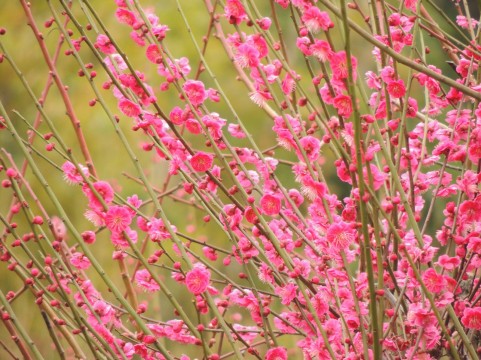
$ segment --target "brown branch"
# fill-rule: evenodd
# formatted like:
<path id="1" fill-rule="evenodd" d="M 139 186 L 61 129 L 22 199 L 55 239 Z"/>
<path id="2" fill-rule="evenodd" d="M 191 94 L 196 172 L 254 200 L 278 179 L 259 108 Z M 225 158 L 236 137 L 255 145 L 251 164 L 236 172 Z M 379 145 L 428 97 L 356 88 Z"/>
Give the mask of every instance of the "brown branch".
<path id="1" fill-rule="evenodd" d="M 88 149 L 84 135 L 82 131 L 80 122 L 76 115 L 65 85 L 63 83 L 57 70 L 54 62 L 49 53 L 42 34 L 37 26 L 30 8 L 30 4 L 24 0 L 19 0 L 22 6 L 28 20 L 27 23 L 31 28 L 42 52 L 45 61 L 50 71 L 50 74 L 54 81 L 59 91 L 65 105 L 67 114 L 70 119 L 78 140 L 79 145 L 86 162 L 87 167 L 92 175 L 97 176 L 96 173 L 91 156 Z"/>

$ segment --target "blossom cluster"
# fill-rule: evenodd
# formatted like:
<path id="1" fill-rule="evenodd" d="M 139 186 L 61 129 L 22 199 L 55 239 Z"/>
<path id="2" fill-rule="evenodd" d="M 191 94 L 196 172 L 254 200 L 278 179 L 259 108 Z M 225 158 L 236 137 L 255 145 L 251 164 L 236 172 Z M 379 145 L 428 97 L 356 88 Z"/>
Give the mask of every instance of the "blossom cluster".
<path id="1" fill-rule="evenodd" d="M 162 192 L 149 183 L 140 170 L 139 179 L 146 192 L 122 196 L 113 183 L 100 179 L 85 162 L 67 157 L 60 167 L 66 182 L 83 193 L 87 203 L 84 213 L 91 227 L 77 232 L 78 245 L 67 243 L 67 230 L 61 219 L 53 233 L 52 254 L 44 257 L 43 284 L 48 284 L 50 293 L 72 298 L 76 316 L 85 319 L 81 329 L 109 357 L 131 359 L 188 359 L 201 351 L 204 359 L 251 356 L 268 360 L 293 358 L 316 359 L 436 359 L 449 354 L 455 358 L 477 358 L 481 319 L 481 283 L 477 269 L 481 266 L 481 201 L 479 195 L 481 159 L 481 101 L 478 66 L 481 50 L 474 35 L 479 23 L 464 14 L 456 18 L 457 27 L 474 37 L 464 45 L 451 42 L 437 26 L 427 20 L 426 9 L 416 0 L 404 1 L 401 7 L 371 8 L 375 19 L 364 15 L 364 27 L 353 24 L 347 15 L 368 11 L 356 2 L 335 7 L 330 1 L 274 0 L 270 14 L 264 17 L 254 1 L 228 0 L 220 4 L 204 1 L 212 18 L 210 26 L 232 63 L 229 75 L 242 81 L 251 104 L 268 114 L 273 147 L 264 151 L 257 145 L 246 121 L 237 116 L 234 99 L 229 99 L 199 49 L 200 65 L 196 74 L 188 57 L 174 57 L 169 49 L 170 30 L 163 17 L 141 8 L 136 1 L 116 0 L 116 18 L 141 52 L 146 69 L 134 67 L 110 33 L 99 28 L 97 34 L 69 40 L 76 53 L 89 45 L 108 77 L 101 88 L 114 96 L 119 114 L 112 123 L 129 121 L 133 131 L 143 134 L 143 150 L 152 153 L 157 165 L 167 168 L 167 181 L 178 184 L 170 194 L 179 203 L 202 212 L 202 221 L 215 227 L 223 244 L 195 237 L 202 229 L 192 227 L 189 236 L 167 216 Z M 91 272 L 103 273 L 89 249 L 99 242 L 99 233 L 127 280 L 125 302 L 110 299 L 88 278 Z M 418 36 L 422 30 L 434 35 L 449 53 L 456 74 L 448 78 Z M 147 302 L 157 295 L 174 309 L 171 319 L 159 320 Z M 23 178 L 13 166 L 7 168 L 2 187 L 17 189 Z M 23 246 L 24 240 L 3 245 L 3 261 L 14 267 L 9 248 Z M 290 17 L 294 24 L 292 38 L 283 37 L 282 21 Z M 368 55 L 353 46 L 358 35 L 371 50 Z M 167 93 L 177 94 L 178 103 L 165 105 L 160 98 Z M 10 210 L 16 215 L 24 205 L 18 195 Z M 32 225 L 43 227 L 43 217 L 31 218 Z M 189 304 L 176 298 L 178 292 L 191 299 Z M 210 110 L 225 104 L 225 113 Z M 31 275 L 31 288 L 41 282 Z M 101 275 L 111 292 L 114 286 Z M 189 25 L 179 2 L 179 13 Z M 343 32 L 342 42 L 334 35 Z"/>

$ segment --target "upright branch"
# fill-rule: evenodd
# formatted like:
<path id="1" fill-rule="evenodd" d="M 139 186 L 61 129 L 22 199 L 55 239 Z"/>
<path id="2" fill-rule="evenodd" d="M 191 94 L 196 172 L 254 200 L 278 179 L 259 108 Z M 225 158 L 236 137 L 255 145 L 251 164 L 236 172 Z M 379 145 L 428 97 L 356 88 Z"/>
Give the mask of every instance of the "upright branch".
<path id="1" fill-rule="evenodd" d="M 9 30 L 15 19 L 0 19 L 7 28 L 0 28 L 0 70 L 8 75 L 0 100 L 0 198 L 13 200 L 0 204 L 0 273 L 5 280 L 0 287 L 1 340 L 0 354 L 11 357 L 77 359 L 269 359 L 478 359 L 481 347 L 481 234 L 481 106 L 481 52 L 479 23 L 467 1 L 439 6 L 431 1 L 410 1 L 208 0 L 201 2 L 168 1 L 156 10 L 144 0 L 116 0 L 114 4 L 90 1 L 47 0 L 45 5 L 20 0 L 17 6 L 33 33 L 37 45 L 29 50 L 33 61 L 46 63 L 46 73 L 26 71 L 25 44 L 12 45 Z M 73 129 L 56 120 L 57 99 L 62 102 Z M 47 80 L 39 97 L 36 93 L 38 77 Z M 94 114 L 95 121 L 86 126 L 78 119 Z M 43 22 L 53 40 L 45 38 L 39 25 Z M 25 92 L 25 103 L 12 95 Z"/>

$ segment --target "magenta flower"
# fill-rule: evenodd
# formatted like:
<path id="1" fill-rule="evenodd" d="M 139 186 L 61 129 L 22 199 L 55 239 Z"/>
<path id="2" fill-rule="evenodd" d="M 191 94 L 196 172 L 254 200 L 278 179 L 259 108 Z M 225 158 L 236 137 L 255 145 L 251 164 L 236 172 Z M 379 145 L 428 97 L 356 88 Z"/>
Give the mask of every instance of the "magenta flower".
<path id="1" fill-rule="evenodd" d="M 68 183 L 73 184 L 82 183 L 83 179 L 81 175 L 77 169 L 74 164 L 69 161 L 67 161 L 62 165 L 62 169 L 64 172 L 64 178 Z M 88 168 L 79 164 L 78 166 L 85 177 L 89 178 L 89 173 Z"/>
<path id="2" fill-rule="evenodd" d="M 477 330 L 481 330 L 481 307 L 476 307 L 474 308 L 465 308 L 463 313 L 463 317 L 461 319 L 462 324 L 468 328 L 471 329 Z"/>
<path id="3" fill-rule="evenodd" d="M 286 348 L 282 347 L 276 347 L 268 350 L 265 357 L 265 360 L 287 360 L 287 352 Z"/>
<path id="4" fill-rule="evenodd" d="M 280 297 L 281 303 L 285 305 L 289 305 L 296 297 L 297 293 L 297 287 L 296 285 L 292 283 L 288 283 L 287 285 L 280 287 L 275 288 L 275 293 Z"/>
<path id="5" fill-rule="evenodd" d="M 202 152 L 198 152 L 190 159 L 190 163 L 193 169 L 197 172 L 203 172 L 207 171 L 212 168 L 213 162 L 213 155 Z"/>
<path id="6" fill-rule="evenodd" d="M 281 200 L 278 196 L 270 194 L 266 194 L 261 198 L 260 202 L 260 206 L 261 208 L 263 213 L 267 215 L 272 216 L 279 214 L 281 209 Z"/>
<path id="7" fill-rule="evenodd" d="M 406 89 L 403 80 L 393 80 L 388 83 L 387 88 L 388 93 L 394 98 L 401 98 L 405 95 L 406 91 Z"/>
<path id="8" fill-rule="evenodd" d="M 124 231 L 120 232 L 112 232 L 111 237 L 110 237 L 112 242 L 115 246 L 122 247 L 129 247 L 129 243 L 128 238 L 133 243 L 137 243 L 138 236 L 137 232 L 129 227 L 127 227 Z"/>
<path id="9" fill-rule="evenodd" d="M 288 95 L 295 91 L 296 87 L 296 83 L 294 78 L 289 74 L 287 74 L 282 82 L 282 84 L 281 89 L 285 95 Z"/>
<path id="10" fill-rule="evenodd" d="M 70 258 L 70 262 L 73 266 L 77 268 L 77 269 L 84 270 L 89 268 L 91 264 L 90 260 L 82 253 L 78 252 L 74 252 Z"/>
<path id="11" fill-rule="evenodd" d="M 169 118 L 171 122 L 177 125 L 179 125 L 183 124 L 185 120 L 183 111 L 180 107 L 176 106 L 171 111 L 169 115 Z"/>
<path id="12" fill-rule="evenodd" d="M 301 138 L 299 142 L 306 154 L 308 159 L 311 161 L 313 161 L 317 160 L 320 154 L 320 147 L 321 143 L 320 140 L 312 136 L 306 136 L 302 138 Z"/>
<path id="13" fill-rule="evenodd" d="M 471 161 L 475 162 L 480 160 L 481 158 L 481 138 L 473 138 L 471 141 L 468 152 L 469 158 Z"/>
<path id="14" fill-rule="evenodd" d="M 238 124 L 229 124 L 228 127 L 228 132 L 234 137 L 241 139 L 246 137 L 246 135 Z"/>
<path id="15" fill-rule="evenodd" d="M 340 116 L 347 117 L 351 115 L 353 110 L 352 106 L 352 102 L 350 97 L 346 95 L 339 95 L 334 98 L 334 102 L 333 104 L 334 106 L 337 110 Z"/>
<path id="16" fill-rule="evenodd" d="M 225 15 L 231 24 L 239 24 L 243 21 L 246 21 L 248 18 L 244 8 L 240 0 L 227 0 L 224 8 L 225 10 Z"/>
<path id="17" fill-rule="evenodd" d="M 281 6 L 281 7 L 285 9 L 286 8 L 289 6 L 289 0 L 275 0 L 275 2 Z"/>
<path id="18" fill-rule="evenodd" d="M 138 283 L 136 284 L 145 290 L 145 291 L 152 292 L 158 291 L 160 288 L 159 286 L 155 281 L 150 274 L 147 269 L 143 269 L 138 271 L 137 271 L 135 275 L 135 281 Z"/>
<path id="19" fill-rule="evenodd" d="M 315 33 L 321 30 L 326 31 L 334 26 L 334 25 L 329 16 L 326 12 L 322 11 L 316 6 L 311 6 L 305 10 L 302 16 L 302 20 L 306 26 L 309 30 Z"/>
<path id="20" fill-rule="evenodd" d="M 429 268 L 424 272 L 423 277 L 423 281 L 427 289 L 433 293 L 440 293 L 446 286 L 447 285 L 443 275 L 439 274 L 437 274 L 435 270 L 433 268 Z"/>
<path id="21" fill-rule="evenodd" d="M 313 44 L 309 47 L 309 50 L 312 54 L 314 56 L 320 61 L 324 62 L 328 60 L 332 53 L 332 50 L 328 42 L 323 40 L 315 39 Z"/>
<path id="22" fill-rule="evenodd" d="M 107 227 L 110 231 L 119 233 L 125 230 L 131 223 L 133 217 L 131 211 L 127 208 L 123 206 L 111 206 L 108 210 L 105 216 L 105 223 Z"/>
<path id="23" fill-rule="evenodd" d="M 353 56 L 351 56 L 351 64 L 352 68 L 350 69 L 348 67 L 347 60 L 347 56 L 345 51 L 341 51 L 331 54 L 329 59 L 331 67 L 333 72 L 333 76 L 337 79 L 341 80 L 348 78 L 349 70 L 351 70 L 355 81 L 357 66 L 357 59 Z"/>
<path id="24" fill-rule="evenodd" d="M 355 243 L 356 237 L 357 235 L 356 230 L 351 227 L 348 223 L 342 221 L 340 222 L 334 223 L 330 225 L 327 231 L 326 237 L 329 244 L 336 250 L 340 250 L 347 249 L 351 244 Z"/>
<path id="25" fill-rule="evenodd" d="M 211 275 L 208 269 L 204 265 L 200 264 L 195 264 L 191 271 L 186 274 L 185 281 L 188 290 L 195 295 L 198 295 L 206 291 L 209 284 Z"/>
<path id="26" fill-rule="evenodd" d="M 152 241 L 157 242 L 171 237 L 169 232 L 164 223 L 162 219 L 152 218 L 146 225 L 146 231 Z M 175 226 L 174 228 L 173 226 L 172 231 L 176 231 Z"/>
<path id="27" fill-rule="evenodd" d="M 187 80 L 183 86 L 183 89 L 188 99 L 193 106 L 198 106 L 202 104 L 208 97 L 203 82 L 196 80 Z"/>
<path id="28" fill-rule="evenodd" d="M 112 44 L 110 40 L 106 35 L 100 34 L 99 34 L 95 43 L 95 47 L 105 54 L 110 55 L 116 53 L 116 49 L 115 48 Z"/>
<path id="29" fill-rule="evenodd" d="M 192 118 L 188 118 L 185 122 L 185 126 L 188 131 L 193 134 L 201 134 L 202 132 L 202 128 L 200 124 L 196 119 Z"/>
<path id="30" fill-rule="evenodd" d="M 133 26 L 137 20 L 134 13 L 124 8 L 118 8 L 115 13 L 117 20 L 121 23 L 131 26 Z"/>
<path id="31" fill-rule="evenodd" d="M 142 112 L 142 111 L 139 105 L 127 99 L 121 99 L 118 104 L 119 108 L 122 112 L 126 116 L 134 118 L 139 116 Z"/>
<path id="32" fill-rule="evenodd" d="M 103 201 L 108 205 L 113 201 L 114 196 L 114 192 L 112 188 L 108 182 L 104 181 L 98 181 L 93 184 L 93 187 Z M 96 194 L 85 184 L 82 189 L 87 198 L 89 202 L 89 207 L 93 210 L 99 211 L 97 210 L 103 211 L 103 206 L 102 201 L 98 199 Z"/>
<path id="33" fill-rule="evenodd" d="M 438 259 L 438 260 L 437 264 L 443 267 L 446 271 L 451 271 L 457 268 L 461 263 L 461 261 L 459 257 L 450 257 L 447 255 L 441 255 Z"/>
<path id="34" fill-rule="evenodd" d="M 464 201 L 459 207 L 459 214 L 463 220 L 464 221 L 468 222 L 472 222 L 481 220 L 481 205 L 479 201 Z"/>
<path id="35" fill-rule="evenodd" d="M 160 50 L 156 44 L 150 44 L 146 49 L 146 56 L 148 60 L 155 64 L 158 64 L 162 63 L 162 58 L 163 58 L 161 50 Z"/>
<path id="36" fill-rule="evenodd" d="M 81 235 L 84 242 L 88 244 L 92 244 L 94 243 L 96 239 L 96 235 L 95 232 L 91 231 L 83 231 Z"/>
<path id="37" fill-rule="evenodd" d="M 258 67 L 260 60 L 260 54 L 258 50 L 252 45 L 247 43 L 243 43 L 237 48 L 237 52 L 235 58 L 236 63 L 242 68 L 251 67 Z"/>
<path id="38" fill-rule="evenodd" d="M 260 28 L 264 30 L 268 30 L 270 27 L 272 23 L 272 21 L 270 18 L 266 17 L 256 20 L 256 22 L 259 26 Z"/>

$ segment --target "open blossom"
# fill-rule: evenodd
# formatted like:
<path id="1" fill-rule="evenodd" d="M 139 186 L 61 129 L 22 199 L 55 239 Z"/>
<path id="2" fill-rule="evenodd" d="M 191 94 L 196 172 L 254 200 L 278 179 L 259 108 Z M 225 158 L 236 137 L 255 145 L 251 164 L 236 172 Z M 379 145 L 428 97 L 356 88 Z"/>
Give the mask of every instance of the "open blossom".
<path id="1" fill-rule="evenodd" d="M 137 209 L 142 205 L 143 201 L 140 199 L 139 199 L 138 195 L 135 194 L 127 198 L 127 203 L 133 207 L 133 208 Z M 136 211 L 134 209 L 128 208 L 128 210 L 133 214 L 131 215 L 135 215 Z"/>
<path id="2" fill-rule="evenodd" d="M 248 205 L 245 209 L 244 214 L 245 219 L 250 223 L 253 224 L 255 224 L 258 219 L 253 208 L 249 206 Z"/>
<path id="3" fill-rule="evenodd" d="M 152 32 L 156 39 L 160 42 L 165 38 L 168 31 L 170 31 L 169 27 L 166 25 L 161 24 L 157 24 L 152 28 Z"/>
<path id="4" fill-rule="evenodd" d="M 138 236 L 137 232 L 129 227 L 127 227 L 124 231 L 120 232 L 112 232 L 110 239 L 115 246 L 122 247 L 130 247 L 129 240 L 133 243 L 135 244 L 137 242 Z"/>
<path id="5" fill-rule="evenodd" d="M 213 164 L 213 161 L 214 157 L 212 154 L 208 154 L 203 152 L 198 152 L 190 159 L 190 163 L 193 169 L 198 172 L 204 172 L 210 170 Z"/>
<path id="6" fill-rule="evenodd" d="M 302 20 L 307 28 L 311 31 L 315 33 L 321 30 L 326 31 L 334 26 L 334 25 L 329 16 L 327 12 L 322 11 L 316 6 L 311 6 L 306 10 L 305 10 L 302 16 Z"/>
<path id="7" fill-rule="evenodd" d="M 130 34 L 131 39 L 138 45 L 141 47 L 144 47 L 146 43 L 145 41 L 145 37 L 140 33 L 136 31 L 132 31 Z"/>
<path id="8" fill-rule="evenodd" d="M 307 157 L 310 161 L 314 161 L 318 159 L 320 154 L 320 147 L 321 143 L 320 140 L 315 137 L 311 136 L 305 136 L 298 141 L 305 152 Z"/>
<path id="9" fill-rule="evenodd" d="M 350 71 L 351 71 L 355 82 L 356 79 L 357 69 L 357 60 L 355 56 L 351 56 L 351 68 L 349 68 L 347 60 L 347 56 L 345 51 L 339 51 L 330 55 L 329 59 L 329 63 L 332 69 L 333 75 L 334 78 L 340 80 L 347 79 Z"/>
<path id="10" fill-rule="evenodd" d="M 111 321 L 116 321 L 116 311 L 111 305 L 106 302 L 102 300 L 95 300 L 92 306 L 92 311 L 96 314 L 90 313 L 90 309 L 86 310 L 89 312 L 89 321 L 94 321 L 97 319 L 97 315 L 102 324 L 107 324 L 113 322 Z"/>
<path id="11" fill-rule="evenodd" d="M 93 187 L 103 201 L 108 205 L 113 201 L 114 196 L 114 192 L 112 188 L 108 182 L 104 181 L 98 181 L 93 183 Z M 82 189 L 89 201 L 89 207 L 93 210 L 103 210 L 103 206 L 101 200 L 99 200 L 96 194 L 92 191 L 88 185 L 83 185 Z"/>
<path id="12" fill-rule="evenodd" d="M 351 244 L 355 243 L 357 232 L 347 223 L 342 221 L 340 222 L 336 222 L 330 225 L 327 231 L 326 237 L 328 242 L 330 246 L 337 250 L 347 249 Z"/>
<path id="13" fill-rule="evenodd" d="M 197 120 L 193 118 L 190 118 L 185 121 L 185 126 L 188 131 L 193 134 L 200 134 L 202 133 L 202 129 L 201 125 Z"/>
<path id="14" fill-rule="evenodd" d="M 262 263 L 259 268 L 258 271 L 258 276 L 261 281 L 265 283 L 274 283 L 274 278 L 272 274 L 273 273 L 272 269 L 267 265 L 268 264 Z"/>
<path id="15" fill-rule="evenodd" d="M 456 67 L 456 72 L 462 76 L 463 77 L 467 77 L 478 69 L 478 65 L 469 60 L 465 59 L 461 59 Z"/>
<path id="16" fill-rule="evenodd" d="M 194 264 L 193 269 L 186 273 L 185 282 L 188 290 L 195 295 L 198 295 L 206 291 L 209 285 L 211 275 L 209 270 L 202 264 Z"/>
<path id="17" fill-rule="evenodd" d="M 475 253 L 481 253 L 481 237 L 475 235 L 479 235 L 478 233 L 474 232 L 473 232 L 467 237 L 467 241 L 469 239 L 468 245 L 467 246 L 467 250 L 471 251 Z"/>
<path id="18" fill-rule="evenodd" d="M 183 84 L 183 89 L 188 99 L 193 106 L 199 106 L 207 99 L 208 95 L 205 89 L 205 87 L 202 81 L 194 80 L 188 80 Z"/>
<path id="19" fill-rule="evenodd" d="M 260 206 L 264 214 L 272 216 L 279 214 L 281 209 L 281 200 L 278 196 L 271 194 L 266 194 L 261 198 L 260 202 Z"/>
<path id="20" fill-rule="evenodd" d="M 151 220 L 147 222 L 146 226 L 146 230 L 151 240 L 155 242 L 159 242 L 162 240 L 170 238 L 171 236 L 162 219 L 152 218 Z M 172 231 L 175 232 L 176 228 L 172 226 Z"/>
<path id="21" fill-rule="evenodd" d="M 72 184 L 82 183 L 83 179 L 81 175 L 77 169 L 74 164 L 69 161 L 67 161 L 62 165 L 62 169 L 64 173 L 64 177 L 66 181 Z M 89 173 L 88 168 L 79 164 L 78 166 L 81 171 L 85 177 L 89 178 Z"/>
<path id="22" fill-rule="evenodd" d="M 384 184 L 385 180 L 387 179 L 387 175 L 379 170 L 376 165 L 370 163 L 370 170 L 373 182 L 373 186 L 376 191 L 380 189 Z M 363 175 L 365 179 L 369 179 L 369 175 L 366 167 L 364 167 L 363 170 Z"/>
<path id="23" fill-rule="evenodd" d="M 79 252 L 76 252 L 70 256 L 70 263 L 75 267 L 80 270 L 84 270 L 89 268 L 91 264 L 90 260 L 83 254 Z"/>
<path id="24" fill-rule="evenodd" d="M 464 309 L 463 317 L 461 319 L 462 324 L 468 328 L 471 329 L 477 330 L 481 330 L 481 307 L 476 307 L 474 308 L 468 308 Z"/>
<path id="25" fill-rule="evenodd" d="M 104 220 L 104 215 L 102 212 L 94 210 L 87 210 L 84 214 L 85 218 L 93 224 L 93 225 L 98 227 L 103 226 L 105 225 Z"/>
<path id="26" fill-rule="evenodd" d="M 446 286 L 446 282 L 443 275 L 439 274 L 437 274 L 435 270 L 433 268 L 429 268 L 424 272 L 423 277 L 423 281 L 425 285 L 428 290 L 434 293 L 438 293 L 442 291 Z"/>
<path id="27" fill-rule="evenodd" d="M 160 288 L 156 281 L 153 279 L 149 272 L 145 269 L 140 269 L 142 270 L 137 271 L 135 275 L 135 282 L 136 280 L 138 286 L 149 292 L 154 292 L 159 290 Z"/>
<path id="28" fill-rule="evenodd" d="M 294 79 L 290 74 L 286 74 L 286 75 L 283 81 L 282 80 L 282 85 L 281 87 L 284 94 L 288 95 L 296 90 L 296 83 Z"/>
<path id="29" fill-rule="evenodd" d="M 111 206 L 108 210 L 105 216 L 105 223 L 108 229 L 114 232 L 122 232 L 131 224 L 132 220 L 132 215 L 131 211 L 127 208 L 123 206 Z"/>
<path id="30" fill-rule="evenodd" d="M 251 344 L 253 340 L 257 337 L 258 333 L 258 327 L 254 326 L 244 326 L 240 324 L 233 324 L 233 327 L 235 330 L 240 336 L 247 344 Z"/>
<path id="31" fill-rule="evenodd" d="M 198 341 L 194 336 L 190 335 L 190 333 L 182 320 L 174 320 L 166 321 L 166 325 L 154 324 L 148 324 L 147 327 L 157 336 L 161 337 L 165 337 L 173 341 L 183 344 L 194 344 Z"/>
<path id="32" fill-rule="evenodd" d="M 408 100 L 408 105 L 406 115 L 406 117 L 411 118 L 417 117 L 416 116 L 418 109 L 418 105 L 416 99 L 409 97 Z"/>
<path id="33" fill-rule="evenodd" d="M 310 48 L 311 42 L 309 38 L 304 36 L 305 37 L 298 37 L 296 41 L 296 45 L 297 47 L 304 55 L 309 56 L 313 55 L 313 54 Z"/>
<path id="34" fill-rule="evenodd" d="M 169 120 L 173 123 L 177 125 L 179 125 L 183 124 L 186 119 L 185 119 L 183 110 L 180 107 L 176 106 L 171 111 L 169 115 Z"/>
<path id="35" fill-rule="evenodd" d="M 224 8 L 225 10 L 225 15 L 231 24 L 239 24 L 243 21 L 246 21 L 248 18 L 244 8 L 240 0 L 227 0 Z"/>
<path id="36" fill-rule="evenodd" d="M 126 70 L 128 67 L 124 60 L 123 59 L 119 54 L 112 54 L 104 59 L 103 61 L 108 68 L 112 73 L 116 73 L 119 71 L 121 72 Z"/>
<path id="37" fill-rule="evenodd" d="M 256 85 L 256 90 L 252 92 L 248 93 L 250 98 L 255 104 L 259 106 L 263 106 L 266 102 L 273 99 L 272 95 L 269 91 L 263 90 Z"/>
<path id="38" fill-rule="evenodd" d="M 223 210 L 225 214 L 220 220 L 227 227 L 231 229 L 233 229 L 237 228 L 242 220 L 242 214 L 241 210 L 234 205 L 230 204 L 224 206 Z"/>
<path id="39" fill-rule="evenodd" d="M 345 117 L 349 117 L 352 113 L 353 109 L 352 108 L 352 102 L 350 97 L 346 95 L 342 95 L 335 96 L 333 105 L 338 111 L 339 115 Z"/>
<path id="40" fill-rule="evenodd" d="M 461 261 L 459 257 L 450 257 L 447 255 L 441 255 L 438 259 L 438 260 L 437 264 L 443 267 L 446 271 L 451 271 L 457 268 L 461 263 Z"/>
<path id="41" fill-rule="evenodd" d="M 312 54 L 314 56 L 320 61 L 324 62 L 328 60 L 328 59 L 332 53 L 331 47 L 330 46 L 328 42 L 323 40 L 317 39 L 315 39 L 313 44 L 309 47 L 309 50 Z"/>
<path id="42" fill-rule="evenodd" d="M 146 56 L 148 60 L 155 64 L 161 64 L 162 62 L 162 56 L 163 58 L 161 51 L 157 45 L 155 44 L 150 44 L 146 49 Z"/>
<path id="43" fill-rule="evenodd" d="M 210 247 L 206 246 L 205 245 L 202 249 L 204 256 L 207 258 L 211 261 L 216 261 L 218 257 L 216 250 Z"/>
<path id="44" fill-rule="evenodd" d="M 480 176 L 474 172 L 470 170 L 467 170 L 462 178 L 458 178 L 456 182 L 460 189 L 460 190 L 464 192 L 468 198 L 468 199 L 472 199 L 477 191 Z"/>
<path id="45" fill-rule="evenodd" d="M 406 89 L 403 80 L 391 80 L 387 85 L 387 90 L 391 97 L 396 98 L 401 98 L 405 95 L 406 91 Z"/>
<path id="46" fill-rule="evenodd" d="M 95 47 L 105 54 L 110 55 L 116 53 L 116 49 L 115 48 L 112 44 L 110 40 L 106 35 L 100 34 L 99 34 L 95 43 Z"/>
<path id="47" fill-rule="evenodd" d="M 477 126 L 479 127 L 474 128 L 471 134 L 469 146 L 468 151 L 469 159 L 474 162 L 480 161 L 481 157 L 481 127 Z"/>
<path id="48" fill-rule="evenodd" d="M 241 128 L 242 127 L 238 124 L 229 124 L 228 127 L 228 131 L 233 137 L 241 139 L 246 137 L 246 135 Z"/>
<path id="49" fill-rule="evenodd" d="M 474 19 L 469 19 L 471 20 L 471 24 L 469 21 L 466 17 L 462 15 L 458 15 L 456 18 L 456 23 L 461 27 L 465 29 L 469 29 L 471 25 L 473 28 L 479 25 L 478 21 Z"/>
<path id="50" fill-rule="evenodd" d="M 288 283 L 287 285 L 281 287 L 277 287 L 275 290 L 276 294 L 279 295 L 282 304 L 287 305 L 288 305 L 296 298 L 297 292 L 297 285 L 296 285 L 292 283 Z"/>
<path id="51" fill-rule="evenodd" d="M 243 68 L 250 67 L 257 67 L 260 62 L 260 54 L 257 48 L 252 45 L 247 43 L 242 43 L 244 44 L 240 44 L 236 50 L 235 61 L 239 66 Z"/>
<path id="52" fill-rule="evenodd" d="M 459 214 L 462 220 L 466 222 L 471 222 L 480 221 L 481 219 L 481 203 L 478 201 L 464 201 L 459 207 Z"/>
<path id="53" fill-rule="evenodd" d="M 120 100 L 118 105 L 123 114 L 129 117 L 130 117 L 134 118 L 139 116 L 142 112 L 142 111 L 139 105 L 129 100 L 124 98 L 125 99 Z"/>
<path id="54" fill-rule="evenodd" d="M 117 20 L 121 23 L 131 26 L 133 26 L 137 20 L 135 14 L 127 9 L 123 8 L 118 8 L 115 13 Z"/>

